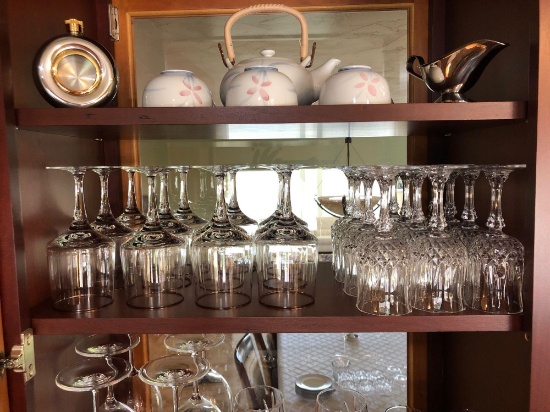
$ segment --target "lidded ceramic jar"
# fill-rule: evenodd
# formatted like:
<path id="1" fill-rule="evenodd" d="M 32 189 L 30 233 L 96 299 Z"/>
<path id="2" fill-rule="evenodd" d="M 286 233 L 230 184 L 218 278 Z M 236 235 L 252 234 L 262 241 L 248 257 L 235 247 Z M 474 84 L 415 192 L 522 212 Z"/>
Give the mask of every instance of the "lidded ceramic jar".
<path id="1" fill-rule="evenodd" d="M 159 76 L 151 80 L 147 85 L 144 90 L 142 102 L 143 107 L 208 107 L 213 105 L 211 92 L 206 84 L 194 75 L 193 72 L 185 70 L 163 70 Z"/>
<path id="2" fill-rule="evenodd" d="M 245 70 L 233 78 L 227 89 L 225 103 L 226 106 L 285 106 L 298 105 L 298 99 L 295 86 L 288 76 L 278 71 L 277 68 L 269 66 L 254 66 L 243 69 Z"/>
<path id="3" fill-rule="evenodd" d="M 322 87 L 320 93 L 319 104 L 324 105 L 365 104 L 377 104 L 392 103 L 388 84 L 384 77 L 372 70 L 370 66 L 353 65 L 342 68 L 328 79 Z"/>

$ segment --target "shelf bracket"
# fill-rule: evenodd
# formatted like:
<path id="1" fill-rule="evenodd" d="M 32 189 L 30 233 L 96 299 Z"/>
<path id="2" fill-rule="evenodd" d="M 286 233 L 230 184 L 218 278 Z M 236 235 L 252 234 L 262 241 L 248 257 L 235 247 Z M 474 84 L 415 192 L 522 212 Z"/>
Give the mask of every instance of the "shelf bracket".
<path id="1" fill-rule="evenodd" d="M 109 34 L 112 41 L 119 41 L 119 23 L 118 8 L 114 6 L 110 3 L 108 7 L 109 19 Z"/>
<path id="2" fill-rule="evenodd" d="M 21 335 L 21 344 L 12 346 L 10 354 L 8 357 L 4 357 L 4 354 L 0 352 L 0 379 L 2 379 L 4 374 L 5 369 L 9 369 L 15 372 L 24 374 L 24 379 L 26 383 L 36 375 L 35 364 L 34 341 L 32 329 L 26 329 Z"/>

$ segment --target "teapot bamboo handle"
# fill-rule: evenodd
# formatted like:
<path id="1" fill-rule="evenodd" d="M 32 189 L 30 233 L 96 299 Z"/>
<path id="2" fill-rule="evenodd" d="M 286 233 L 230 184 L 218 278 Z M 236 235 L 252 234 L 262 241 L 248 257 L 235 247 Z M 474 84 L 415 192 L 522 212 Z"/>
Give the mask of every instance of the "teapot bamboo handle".
<path id="1" fill-rule="evenodd" d="M 417 59 L 418 60 L 418 64 L 421 66 L 425 64 L 424 60 L 421 56 L 413 55 L 407 60 L 406 66 L 406 70 L 411 74 L 416 77 L 422 80 L 422 76 L 415 71 L 414 67 L 414 63 Z"/>
<path id="2" fill-rule="evenodd" d="M 308 28 L 307 23 L 303 15 L 295 9 L 281 4 L 258 4 L 242 9 L 233 14 L 226 22 L 224 30 L 225 44 L 227 52 L 227 57 L 232 64 L 235 64 L 235 56 L 233 44 L 231 36 L 231 29 L 234 23 L 240 18 L 244 16 L 257 13 L 272 12 L 279 12 L 291 14 L 299 20 L 301 26 L 300 55 L 300 61 L 303 61 L 308 55 Z"/>

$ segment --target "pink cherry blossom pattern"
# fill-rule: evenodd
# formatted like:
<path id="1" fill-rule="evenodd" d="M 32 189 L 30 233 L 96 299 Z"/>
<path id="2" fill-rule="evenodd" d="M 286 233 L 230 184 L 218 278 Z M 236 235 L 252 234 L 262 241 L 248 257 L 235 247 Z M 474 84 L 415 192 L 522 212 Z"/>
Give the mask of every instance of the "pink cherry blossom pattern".
<path id="1" fill-rule="evenodd" d="M 183 84 L 187 88 L 182 90 L 178 93 L 182 96 L 187 96 L 192 95 L 201 106 L 203 103 L 202 99 L 196 92 L 201 90 L 202 89 L 200 85 L 194 86 L 192 86 L 188 81 L 182 80 Z"/>
<path id="2" fill-rule="evenodd" d="M 377 89 L 375 86 L 376 83 L 380 82 L 380 78 L 377 76 L 373 76 L 372 78 L 365 72 L 361 71 L 360 70 L 359 75 L 363 81 L 361 81 L 355 85 L 355 88 L 363 88 L 366 86 L 368 93 L 374 97 L 377 95 Z"/>
<path id="3" fill-rule="evenodd" d="M 269 101 L 270 98 L 268 93 L 267 92 L 264 88 L 269 86 L 273 83 L 272 82 L 268 80 L 260 83 L 259 79 L 254 75 L 251 78 L 255 85 L 247 90 L 247 94 L 252 95 L 258 92 L 261 98 L 265 101 Z"/>

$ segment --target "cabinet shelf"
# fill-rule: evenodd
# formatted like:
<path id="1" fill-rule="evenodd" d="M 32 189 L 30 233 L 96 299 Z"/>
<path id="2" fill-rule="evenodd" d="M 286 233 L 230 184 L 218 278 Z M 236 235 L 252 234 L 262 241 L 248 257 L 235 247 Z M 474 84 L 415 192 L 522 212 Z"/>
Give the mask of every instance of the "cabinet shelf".
<path id="1" fill-rule="evenodd" d="M 102 138 L 124 138 L 138 135 L 145 139 L 200 138 L 221 139 L 234 138 L 255 139 L 264 130 L 257 125 L 266 125 L 265 131 L 275 138 L 320 137 L 340 137 L 399 136 L 432 133 L 447 134 L 467 129 L 489 127 L 527 120 L 527 103 L 523 101 L 505 101 L 501 102 L 481 102 L 462 104 L 445 104 L 423 103 L 370 105 L 249 107 L 176 108 L 101 108 L 83 109 L 61 108 L 21 108 L 16 110 L 16 125 L 23 129 L 36 130 L 66 135 L 97 138 L 100 132 Z M 232 125 L 240 125 L 235 136 L 231 136 L 227 128 Z M 247 124 L 254 131 L 247 134 Z"/>
<path id="2" fill-rule="evenodd" d="M 460 314 L 436 315 L 417 311 L 405 316 L 373 316 L 361 313 L 355 307 L 355 300 L 342 292 L 341 285 L 335 281 L 329 263 L 319 263 L 316 293 L 316 301 L 312 306 L 297 310 L 279 310 L 265 307 L 258 303 L 257 295 L 253 294 L 251 303 L 245 307 L 233 310 L 219 311 L 199 308 L 194 303 L 192 286 L 185 289 L 185 302 L 168 308 L 154 310 L 132 309 L 125 304 L 123 290 L 118 290 L 113 304 L 98 311 L 81 314 L 75 314 L 60 312 L 53 309 L 51 302 L 45 302 L 32 310 L 32 328 L 36 334 L 138 333 L 201 333 L 218 332 L 231 333 L 272 331 L 280 333 L 287 332 L 344 332 L 348 331 L 363 332 L 438 332 L 461 331 L 519 331 L 522 327 L 523 315 L 490 315 L 468 310 Z"/>

